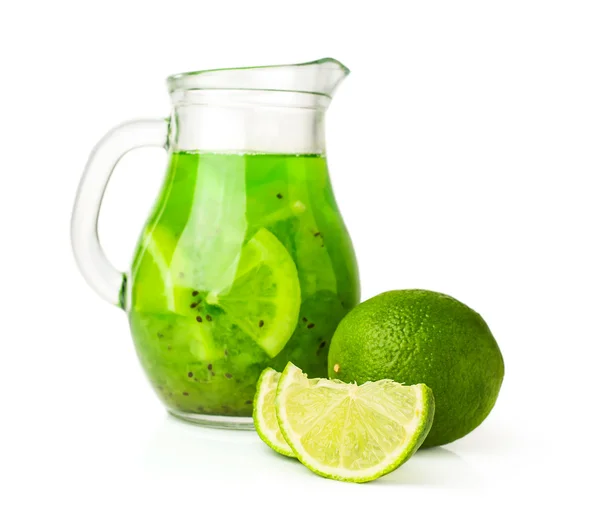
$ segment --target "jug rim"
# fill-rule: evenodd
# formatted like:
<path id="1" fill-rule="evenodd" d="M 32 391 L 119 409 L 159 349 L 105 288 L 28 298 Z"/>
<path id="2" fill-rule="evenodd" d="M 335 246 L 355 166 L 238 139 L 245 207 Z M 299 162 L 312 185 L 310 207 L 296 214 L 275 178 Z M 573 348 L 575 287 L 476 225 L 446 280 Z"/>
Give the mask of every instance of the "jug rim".
<path id="1" fill-rule="evenodd" d="M 169 93 L 188 90 L 247 90 L 285 92 L 312 94 L 332 98 L 333 93 L 337 86 L 351 71 L 337 59 L 329 57 L 302 63 L 254 66 L 216 68 L 172 74 L 166 78 Z"/>

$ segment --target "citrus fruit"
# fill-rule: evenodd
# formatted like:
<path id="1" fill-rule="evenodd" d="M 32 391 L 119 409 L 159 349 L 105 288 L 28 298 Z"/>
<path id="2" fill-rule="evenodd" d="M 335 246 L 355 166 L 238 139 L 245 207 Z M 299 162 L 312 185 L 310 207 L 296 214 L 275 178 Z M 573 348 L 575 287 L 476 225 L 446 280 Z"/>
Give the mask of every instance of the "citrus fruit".
<path id="1" fill-rule="evenodd" d="M 257 390 L 254 402 L 254 409 L 253 416 L 255 428 L 261 439 L 274 450 L 279 453 L 289 457 L 295 457 L 294 453 L 285 440 L 280 430 L 276 415 L 275 406 L 275 399 L 277 387 L 281 374 L 270 368 L 266 368 L 262 373 L 257 384 Z"/>
<path id="2" fill-rule="evenodd" d="M 387 474 L 409 459 L 422 443 L 427 435 L 432 423 L 435 406 L 432 391 L 425 385 L 404 386 L 389 380 L 365 383 L 361 386 L 320 378 L 308 379 L 299 368 L 289 362 L 280 378 L 276 395 L 276 413 L 283 436 L 299 460 L 312 471 L 327 478 L 353 482 L 367 482 Z"/>
<path id="3" fill-rule="evenodd" d="M 489 328 L 480 315 L 462 303 L 447 295 L 425 290 L 402 290 L 387 292 L 374 297 L 357 306 L 342 320 L 333 337 L 328 358 L 329 376 L 348 382 L 355 381 L 359 383 L 387 378 L 409 385 L 423 382 L 434 391 L 436 403 L 435 420 L 424 445 L 431 446 L 446 444 L 464 436 L 477 427 L 491 411 L 497 398 L 504 375 L 504 362 L 499 348 Z"/>
<path id="4" fill-rule="evenodd" d="M 296 267 L 289 253 L 276 237 L 263 227 L 247 243 L 242 250 L 234 281 L 229 289 L 211 291 L 206 298 L 206 303 L 221 307 L 239 328 L 249 336 L 271 357 L 278 354 L 290 338 L 296 328 L 301 300 L 301 292 Z"/>
<path id="5" fill-rule="evenodd" d="M 143 310 L 151 309 L 158 297 L 160 305 L 176 314 L 188 317 L 196 333 L 189 349 L 201 360 L 216 358 L 212 333 L 215 328 L 229 331 L 240 330 L 252 339 L 269 357 L 273 357 L 281 351 L 295 330 L 298 320 L 301 298 L 300 287 L 296 267 L 289 253 L 276 237 L 266 229 L 260 229 L 242 248 L 233 272 L 223 271 L 234 275 L 233 279 L 220 289 L 193 289 L 185 285 L 187 269 L 182 263 L 170 268 L 163 254 L 173 253 L 176 241 L 168 236 L 164 229 L 155 228 L 148 246 L 148 254 L 152 256 L 157 266 L 162 269 L 156 281 L 147 279 L 147 285 L 154 285 L 154 292 L 137 298 L 136 307 Z M 157 293 L 155 289 L 163 289 L 163 293 Z"/>

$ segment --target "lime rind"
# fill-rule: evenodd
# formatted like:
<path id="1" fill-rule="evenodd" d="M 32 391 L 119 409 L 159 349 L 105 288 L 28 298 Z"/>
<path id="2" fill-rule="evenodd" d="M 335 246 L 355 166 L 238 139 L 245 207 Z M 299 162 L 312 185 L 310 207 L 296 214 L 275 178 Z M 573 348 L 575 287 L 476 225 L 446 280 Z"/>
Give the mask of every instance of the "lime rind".
<path id="1" fill-rule="evenodd" d="M 409 459 L 423 443 L 432 426 L 435 407 L 432 390 L 423 384 L 406 387 L 390 380 L 366 383 L 360 386 L 344 383 L 338 380 L 316 379 L 309 380 L 293 363 L 288 363 L 279 380 L 276 398 L 276 414 L 282 434 L 298 459 L 309 469 L 319 475 L 336 480 L 361 483 L 374 480 L 396 469 Z M 289 411 L 298 405 L 298 392 L 295 400 L 290 389 L 295 385 L 303 392 L 316 387 L 321 387 L 318 393 L 326 394 L 320 409 L 318 403 L 310 411 L 297 409 L 295 415 Z M 412 393 L 414 400 L 412 417 L 401 411 L 402 406 L 385 397 L 393 387 L 407 394 Z M 382 459 L 373 465 L 361 466 L 360 456 L 366 454 L 361 445 L 371 449 L 377 445 L 380 451 L 391 448 Z M 349 448 L 344 449 L 350 442 L 357 468 L 347 468 L 340 465 Z M 308 423 L 314 410 L 316 417 L 301 433 L 298 425 L 293 423 L 297 419 Z M 350 425 L 357 427 L 362 424 L 367 437 L 359 438 Z M 309 436 L 314 443 L 311 454 L 302 438 Z M 322 462 L 328 458 L 339 459 L 338 465 Z M 377 395 L 382 396 L 379 403 L 374 402 Z M 342 424 L 336 431 L 336 424 Z"/>
<path id="2" fill-rule="evenodd" d="M 253 416 L 255 428 L 260 438 L 270 447 L 278 453 L 288 457 L 295 458 L 295 454 L 286 442 L 280 430 L 275 411 L 275 394 L 280 376 L 280 373 L 270 368 L 266 368 L 260 375 L 257 385 L 257 390 L 254 401 Z"/>

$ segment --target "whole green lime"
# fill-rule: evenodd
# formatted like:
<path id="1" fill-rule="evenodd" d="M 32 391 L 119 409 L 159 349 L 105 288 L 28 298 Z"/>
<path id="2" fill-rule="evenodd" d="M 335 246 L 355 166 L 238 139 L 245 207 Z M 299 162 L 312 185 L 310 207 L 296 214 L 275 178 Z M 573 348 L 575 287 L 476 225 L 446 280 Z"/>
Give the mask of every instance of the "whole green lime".
<path id="1" fill-rule="evenodd" d="M 424 383 L 433 390 L 436 411 L 432 428 L 423 446 L 442 445 L 461 438 L 480 425 L 493 408 L 501 386 L 504 374 L 504 364 L 501 352 L 488 326 L 479 314 L 450 296 L 426 290 L 402 290 L 383 293 L 360 304 L 344 317 L 332 338 L 328 359 L 329 377 L 359 384 L 388 378 L 409 385 Z"/>

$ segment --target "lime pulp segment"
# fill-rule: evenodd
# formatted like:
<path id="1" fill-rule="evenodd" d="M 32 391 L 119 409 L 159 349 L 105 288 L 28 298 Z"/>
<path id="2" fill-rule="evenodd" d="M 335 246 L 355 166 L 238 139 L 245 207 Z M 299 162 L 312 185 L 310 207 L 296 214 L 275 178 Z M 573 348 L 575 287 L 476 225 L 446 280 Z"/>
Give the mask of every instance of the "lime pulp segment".
<path id="1" fill-rule="evenodd" d="M 257 386 L 257 392 L 255 397 L 253 418 L 256 431 L 262 440 L 274 450 L 279 453 L 289 457 L 295 457 L 294 453 L 285 440 L 282 434 L 277 420 L 275 408 L 275 398 L 277 387 L 281 374 L 270 368 L 266 368 L 260 376 Z"/>
<path id="2" fill-rule="evenodd" d="M 274 235 L 265 228 L 260 228 L 243 247 L 236 265 L 234 280 L 222 289 L 203 289 L 197 290 L 176 284 L 178 273 L 188 274 L 190 269 L 179 266 L 163 273 L 169 276 L 163 285 L 167 308 L 176 314 L 191 317 L 192 325 L 197 312 L 196 307 L 189 308 L 191 303 L 199 304 L 204 296 L 207 304 L 218 306 L 228 317 L 228 322 L 234 324 L 264 350 L 269 357 L 274 357 L 282 350 L 292 335 L 297 325 L 301 299 L 300 285 L 296 266 L 288 251 Z M 195 343 L 190 350 L 202 360 L 213 357 L 213 343 L 211 333 L 212 325 L 206 323 L 197 325 L 198 333 L 203 340 L 200 346 Z M 153 249 L 151 253 L 157 265 L 168 267 L 159 248 L 173 251 L 174 240 L 168 243 L 162 230 L 156 229 L 149 245 Z M 153 236 L 158 236 L 156 242 Z"/>
<path id="3" fill-rule="evenodd" d="M 312 471 L 322 476 L 343 481 L 364 482 L 373 480 L 392 471 L 409 459 L 425 440 L 433 422 L 434 404 L 432 391 L 425 385 L 404 386 L 390 380 L 368 382 L 360 386 L 327 379 L 309 379 L 293 363 L 288 363 L 280 378 L 276 396 L 276 414 L 283 436 L 300 461 Z"/>
<path id="4" fill-rule="evenodd" d="M 208 302 L 220 306 L 243 331 L 248 335 L 271 357 L 276 356 L 283 348 L 292 335 L 297 324 L 301 300 L 301 293 L 296 266 L 289 253 L 277 238 L 266 229 L 262 228 L 247 243 L 241 253 L 234 282 L 226 293 L 212 292 L 207 298 Z"/>

